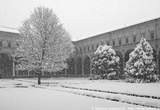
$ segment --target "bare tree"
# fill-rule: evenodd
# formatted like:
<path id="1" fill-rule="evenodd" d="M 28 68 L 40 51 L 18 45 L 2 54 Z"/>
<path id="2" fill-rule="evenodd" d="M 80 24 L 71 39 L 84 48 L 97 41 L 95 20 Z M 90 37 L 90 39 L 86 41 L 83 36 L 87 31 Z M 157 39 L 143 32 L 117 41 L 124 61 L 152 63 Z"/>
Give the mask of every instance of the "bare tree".
<path id="1" fill-rule="evenodd" d="M 23 59 L 20 60 L 22 61 L 18 66 L 18 68 L 21 69 L 35 70 L 38 75 L 38 84 L 41 84 L 41 75 L 42 75 L 44 71 L 50 71 L 54 72 L 62 70 L 67 67 L 67 63 L 66 65 L 65 61 L 71 54 L 74 50 L 74 47 L 71 41 L 70 36 L 63 27 L 58 18 L 53 12 L 51 9 L 46 8 L 42 7 L 37 7 L 31 15 L 29 19 L 25 20 L 22 26 L 19 30 L 21 36 L 17 41 L 19 45 L 16 51 L 16 56 L 20 57 L 23 56 Z"/>

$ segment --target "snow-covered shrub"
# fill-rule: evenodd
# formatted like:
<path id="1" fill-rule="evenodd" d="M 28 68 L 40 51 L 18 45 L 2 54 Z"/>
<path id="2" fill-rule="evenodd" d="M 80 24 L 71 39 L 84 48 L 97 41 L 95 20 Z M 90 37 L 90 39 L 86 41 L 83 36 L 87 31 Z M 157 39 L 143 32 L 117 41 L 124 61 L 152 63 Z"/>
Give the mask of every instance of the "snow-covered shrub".
<path id="1" fill-rule="evenodd" d="M 119 77 L 119 69 L 120 71 L 119 62 L 120 58 L 116 55 L 116 53 L 112 47 L 107 45 L 100 45 L 95 52 L 94 55 L 91 60 L 91 70 L 92 74 L 96 75 L 100 75 L 102 77 L 100 78 L 107 79 L 118 79 Z"/>
<path id="2" fill-rule="evenodd" d="M 129 54 L 129 60 L 126 62 L 125 73 L 128 80 L 129 81 L 134 82 L 132 81 L 137 82 L 153 82 L 159 80 L 158 75 L 156 73 L 156 64 L 153 59 L 154 59 L 153 56 L 153 50 L 151 46 L 146 40 L 145 38 L 141 38 L 139 45 L 138 43 L 135 49 Z"/>

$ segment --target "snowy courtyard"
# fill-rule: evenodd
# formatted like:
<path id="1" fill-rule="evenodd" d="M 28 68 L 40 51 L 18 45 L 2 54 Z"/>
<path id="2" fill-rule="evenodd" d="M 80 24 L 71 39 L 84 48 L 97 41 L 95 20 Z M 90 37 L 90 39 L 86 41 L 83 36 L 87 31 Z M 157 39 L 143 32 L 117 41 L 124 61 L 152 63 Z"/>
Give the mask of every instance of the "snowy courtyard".
<path id="1" fill-rule="evenodd" d="M 99 0 L 27 0 L 1 0 L 0 13 L 0 98 L 0 110 L 160 110 L 160 26 L 160 5 L 160 0 L 139 0 Z"/>
<path id="2" fill-rule="evenodd" d="M 90 80 L 83 78 L 54 78 L 50 79 L 42 79 L 42 85 L 37 85 L 37 79 L 0 79 L 0 110 L 96 110 L 100 109 L 105 110 L 116 108 L 121 109 L 135 109 L 147 107 L 149 109 L 160 109 L 160 83 L 145 83 L 141 84 L 131 83 L 126 83 L 121 81 L 95 80 Z"/>

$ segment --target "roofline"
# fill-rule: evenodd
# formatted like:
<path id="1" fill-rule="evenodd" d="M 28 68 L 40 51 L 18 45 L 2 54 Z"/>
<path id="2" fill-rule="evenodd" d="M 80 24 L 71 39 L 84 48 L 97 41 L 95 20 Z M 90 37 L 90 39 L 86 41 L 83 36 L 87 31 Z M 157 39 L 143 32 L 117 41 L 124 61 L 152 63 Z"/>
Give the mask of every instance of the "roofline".
<path id="1" fill-rule="evenodd" d="M 128 28 L 133 27 L 137 25 L 140 25 L 145 23 L 150 22 L 157 20 L 160 20 L 160 17 L 156 18 L 142 22 L 131 25 L 124 27 L 120 28 L 110 31 L 99 34 L 86 38 L 80 40 L 74 41 L 75 43 L 78 42 L 82 41 L 93 38 L 102 36 L 103 35 L 110 33 L 112 33 L 119 30 L 123 30 Z"/>
<path id="2" fill-rule="evenodd" d="M 15 34 L 19 34 L 19 32 L 15 32 L 5 31 L 1 31 L 0 29 L 0 32 L 9 33 Z"/>

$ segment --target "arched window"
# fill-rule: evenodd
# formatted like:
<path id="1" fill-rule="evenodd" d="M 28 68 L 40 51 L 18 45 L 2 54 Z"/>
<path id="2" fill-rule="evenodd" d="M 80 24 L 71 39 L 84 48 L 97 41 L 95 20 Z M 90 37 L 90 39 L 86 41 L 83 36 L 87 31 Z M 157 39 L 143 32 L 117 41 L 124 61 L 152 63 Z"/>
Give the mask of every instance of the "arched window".
<path id="1" fill-rule="evenodd" d="M 8 47 L 11 48 L 11 42 L 8 42 Z"/>
<path id="2" fill-rule="evenodd" d="M 140 36 L 145 38 L 145 33 L 143 31 L 141 34 L 142 35 Z"/>
<path id="3" fill-rule="evenodd" d="M 151 31 L 150 34 L 150 39 L 153 40 L 154 40 L 154 38 L 155 36 L 153 31 Z"/>
<path id="4" fill-rule="evenodd" d="M 136 43 L 136 35 L 133 35 L 133 43 Z"/>
<path id="5" fill-rule="evenodd" d="M 126 43 L 127 45 L 128 43 L 128 37 L 125 39 Z"/>
<path id="6" fill-rule="evenodd" d="M 68 66 L 67 73 L 70 74 L 74 74 L 75 72 L 74 68 L 75 64 L 74 59 L 72 58 L 70 59 L 68 59 L 67 62 Z"/>
<path id="7" fill-rule="evenodd" d="M 0 41 L 0 47 L 2 47 L 2 41 Z"/>
<path id="8" fill-rule="evenodd" d="M 106 41 L 106 44 L 109 45 L 109 41 Z"/>
<path id="9" fill-rule="evenodd" d="M 113 39 L 112 44 L 113 42 L 113 46 L 115 46 L 115 41 Z"/>
<path id="10" fill-rule="evenodd" d="M 86 50 L 86 47 L 83 47 L 83 51 L 85 54 Z"/>
<path id="11" fill-rule="evenodd" d="M 134 49 L 129 49 L 131 50 L 126 51 L 124 59 L 124 60 L 126 63 L 129 59 L 129 55 L 133 50 Z"/>
<path id="12" fill-rule="evenodd" d="M 90 51 L 90 47 L 88 45 L 88 53 Z"/>
<path id="13" fill-rule="evenodd" d="M 76 62 L 76 66 L 77 70 L 76 72 L 77 74 L 81 74 L 82 72 L 82 61 L 81 57 L 78 57 Z"/>
<path id="14" fill-rule="evenodd" d="M 80 46 L 79 49 L 79 53 L 82 53 L 82 50 Z"/>
<path id="15" fill-rule="evenodd" d="M 84 59 L 84 65 L 83 63 L 84 67 L 83 65 L 84 74 L 89 74 L 90 72 L 90 59 L 87 55 Z"/>
<path id="16" fill-rule="evenodd" d="M 8 42 L 7 41 L 3 41 L 2 43 L 3 47 L 8 47 Z"/>
<path id="17" fill-rule="evenodd" d="M 103 45 L 104 43 L 102 40 L 100 44 Z"/>
<path id="18" fill-rule="evenodd" d="M 92 45 L 92 51 L 94 51 L 94 45 Z"/>
<path id="19" fill-rule="evenodd" d="M 80 52 L 79 48 L 76 48 L 76 54 L 80 53 Z"/>
<path id="20" fill-rule="evenodd" d="M 121 45 L 121 39 L 119 39 L 119 45 Z"/>
<path id="21" fill-rule="evenodd" d="M 0 56 L 0 63 L 1 61 L 0 65 L 1 75 L 4 77 L 11 77 L 12 75 L 12 62 L 13 64 L 11 56 L 7 55 L 8 54 L 1 53 Z"/>
<path id="22" fill-rule="evenodd" d="M 97 44 L 96 49 L 98 48 L 99 44 Z"/>

